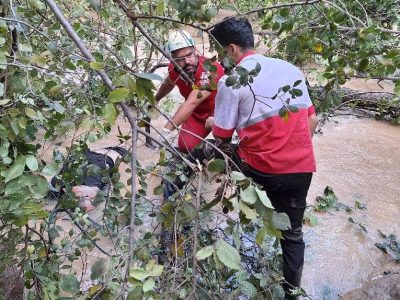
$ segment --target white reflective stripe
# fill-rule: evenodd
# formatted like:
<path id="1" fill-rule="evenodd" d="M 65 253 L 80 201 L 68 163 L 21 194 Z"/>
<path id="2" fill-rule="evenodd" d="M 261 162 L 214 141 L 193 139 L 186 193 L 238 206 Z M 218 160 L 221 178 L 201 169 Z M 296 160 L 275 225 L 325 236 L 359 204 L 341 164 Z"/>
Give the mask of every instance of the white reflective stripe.
<path id="1" fill-rule="evenodd" d="M 303 74 L 297 67 L 285 61 L 267 57 L 258 54 L 254 54 L 244 58 L 239 65 L 249 70 L 253 70 L 258 62 L 261 66 L 261 70 L 259 74 L 253 78 L 253 83 L 250 84 L 251 89 L 247 86 L 243 86 L 239 89 L 233 89 L 225 85 L 226 76 L 220 80 L 216 99 L 215 118 L 215 122 L 218 127 L 229 130 L 233 128 L 240 129 L 244 128 L 274 116 L 278 115 L 284 101 L 290 98 L 289 105 L 295 106 L 299 108 L 307 108 L 312 105 Z M 278 92 L 280 88 L 289 85 L 293 88 L 302 90 L 302 95 L 294 98 L 288 93 Z M 301 79 L 301 83 L 295 87 L 293 87 L 294 83 Z M 271 99 L 276 95 L 274 100 Z"/>
<path id="2" fill-rule="evenodd" d="M 238 119 L 239 113 L 238 109 L 239 105 L 238 90 L 234 90 L 226 86 L 225 83 L 227 76 L 224 76 L 219 80 L 218 85 L 218 92 L 215 99 L 215 113 L 214 122 L 216 126 L 223 129 L 230 130 L 236 127 L 238 123 Z"/>
<path id="3" fill-rule="evenodd" d="M 238 126 L 237 127 L 238 130 L 241 129 L 251 126 L 259 122 L 264 121 L 272 117 L 279 115 L 279 113 L 280 109 L 276 109 L 268 112 L 255 118 L 251 118 L 251 119 L 245 122 L 244 122 Z M 305 104 L 295 104 L 292 106 L 295 106 L 300 109 L 301 108 L 307 108 L 309 107 Z"/>

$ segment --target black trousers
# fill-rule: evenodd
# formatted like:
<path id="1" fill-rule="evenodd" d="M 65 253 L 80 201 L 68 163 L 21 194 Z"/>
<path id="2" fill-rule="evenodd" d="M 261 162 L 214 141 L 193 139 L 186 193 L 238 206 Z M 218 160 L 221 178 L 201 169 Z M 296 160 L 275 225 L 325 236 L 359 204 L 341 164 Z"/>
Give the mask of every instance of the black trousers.
<path id="1" fill-rule="evenodd" d="M 303 239 L 302 225 L 304 213 L 306 206 L 306 199 L 313 173 L 274 174 L 263 174 L 252 168 L 247 166 L 241 170 L 247 176 L 252 178 L 258 184 L 262 185 L 276 211 L 286 213 L 289 217 L 291 224 L 291 229 L 282 232 L 284 239 L 280 240 L 282 250 L 284 267 L 297 271 L 301 269 L 304 263 L 304 253 L 305 245 Z"/>
<path id="2" fill-rule="evenodd" d="M 305 245 L 303 239 L 302 225 L 304 213 L 306 206 L 306 199 L 312 177 L 312 173 L 267 174 L 258 171 L 242 161 L 236 153 L 237 145 L 231 144 L 223 146 L 222 151 L 230 157 L 244 175 L 251 178 L 257 183 L 262 185 L 276 211 L 286 213 L 290 219 L 291 225 L 291 229 L 282 232 L 284 238 L 280 241 L 282 249 L 283 259 L 283 271 L 285 279 L 293 286 L 299 286 L 301 275 L 301 270 L 304 263 L 304 253 Z M 211 146 L 204 142 L 203 145 L 195 149 L 188 154 L 188 159 L 194 163 L 197 159 L 202 163 L 204 159 L 219 158 L 223 158 L 223 155 L 217 151 Z M 208 140 L 209 143 L 215 144 L 215 140 Z"/>

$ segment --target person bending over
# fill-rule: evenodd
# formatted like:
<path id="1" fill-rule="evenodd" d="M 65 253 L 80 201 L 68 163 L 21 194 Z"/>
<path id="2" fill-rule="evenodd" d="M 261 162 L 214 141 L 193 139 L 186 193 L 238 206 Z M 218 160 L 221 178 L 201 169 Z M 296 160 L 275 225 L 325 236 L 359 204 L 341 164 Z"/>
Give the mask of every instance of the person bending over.
<path id="1" fill-rule="evenodd" d="M 205 138 L 210 133 L 210 128 L 205 128 L 206 121 L 214 112 L 216 90 L 212 90 L 207 88 L 210 84 L 211 80 L 216 83 L 224 73 L 223 69 L 217 61 L 212 64 L 216 67 L 216 72 L 210 72 L 205 69 L 204 64 L 206 58 L 200 55 L 196 52 L 194 39 L 185 30 L 176 30 L 170 34 L 167 42 L 166 49 L 174 61 L 189 77 L 194 83 L 187 82 L 171 61 L 168 68 L 169 73 L 161 85 L 155 97 L 157 102 L 170 93 L 175 86 L 177 86 L 181 95 L 185 98 L 185 102 L 181 104 L 172 118 L 164 127 L 163 132 L 168 141 L 172 140 L 175 136 L 174 131 L 177 127 L 181 126 L 178 139 L 178 146 L 179 150 L 185 153 L 189 152 L 202 142 L 201 138 Z"/>

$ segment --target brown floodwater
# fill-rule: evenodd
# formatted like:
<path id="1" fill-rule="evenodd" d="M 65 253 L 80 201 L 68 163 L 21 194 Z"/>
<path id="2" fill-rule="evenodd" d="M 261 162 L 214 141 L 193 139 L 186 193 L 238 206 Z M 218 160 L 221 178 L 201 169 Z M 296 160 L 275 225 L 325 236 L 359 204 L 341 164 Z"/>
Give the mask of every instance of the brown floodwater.
<path id="1" fill-rule="evenodd" d="M 313 299 L 338 299 L 338 295 L 342 295 L 347 291 L 356 288 L 377 275 L 377 270 L 384 270 L 384 266 L 389 262 L 389 256 L 377 249 L 374 243 L 383 241 L 378 233 L 378 229 L 387 234 L 393 233 L 400 236 L 400 228 L 399 216 L 400 208 L 400 127 L 391 125 L 385 122 L 347 116 L 337 117 L 323 127 L 323 134 L 314 136 L 314 145 L 317 163 L 317 171 L 314 175 L 308 198 L 308 204 L 315 204 L 315 196 L 322 195 L 325 187 L 329 185 L 342 203 L 353 208 L 353 213 L 347 213 L 343 210 L 324 213 L 313 213 L 318 219 L 318 225 L 305 227 L 306 252 L 302 286 Z M 349 217 L 353 218 L 355 222 L 360 223 L 366 228 L 368 232 L 363 232 L 358 225 L 348 222 Z M 367 209 L 362 210 L 354 208 L 355 200 L 366 205 Z"/>

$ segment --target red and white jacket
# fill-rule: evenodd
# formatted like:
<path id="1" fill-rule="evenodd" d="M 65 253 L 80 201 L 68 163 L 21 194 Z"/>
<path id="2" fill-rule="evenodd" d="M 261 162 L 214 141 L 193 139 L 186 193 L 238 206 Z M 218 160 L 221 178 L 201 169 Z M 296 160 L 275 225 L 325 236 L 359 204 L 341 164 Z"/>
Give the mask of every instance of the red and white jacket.
<path id="1" fill-rule="evenodd" d="M 262 55 L 250 53 L 242 58 L 239 65 L 249 70 L 253 70 L 258 62 L 261 66 L 261 71 L 254 79 L 250 86 L 243 86 L 238 89 L 227 87 L 225 83 L 227 76 L 222 77 L 219 82 L 215 108 L 213 133 L 215 137 L 230 138 L 236 129 L 240 141 L 238 153 L 242 160 L 255 169 L 267 174 L 304 173 L 317 171 L 309 127 L 308 117 L 316 113 L 310 99 L 303 74 L 298 68 L 286 61 L 266 57 Z M 302 90 L 302 95 L 292 99 L 289 93 L 278 92 L 279 88 L 288 85 L 292 86 L 298 79 L 302 82 L 294 88 Z M 298 112 L 289 112 L 289 119 L 284 119 L 278 114 L 287 98 L 290 98 L 290 105 L 298 107 Z M 278 96 L 272 99 L 277 93 Z"/>

